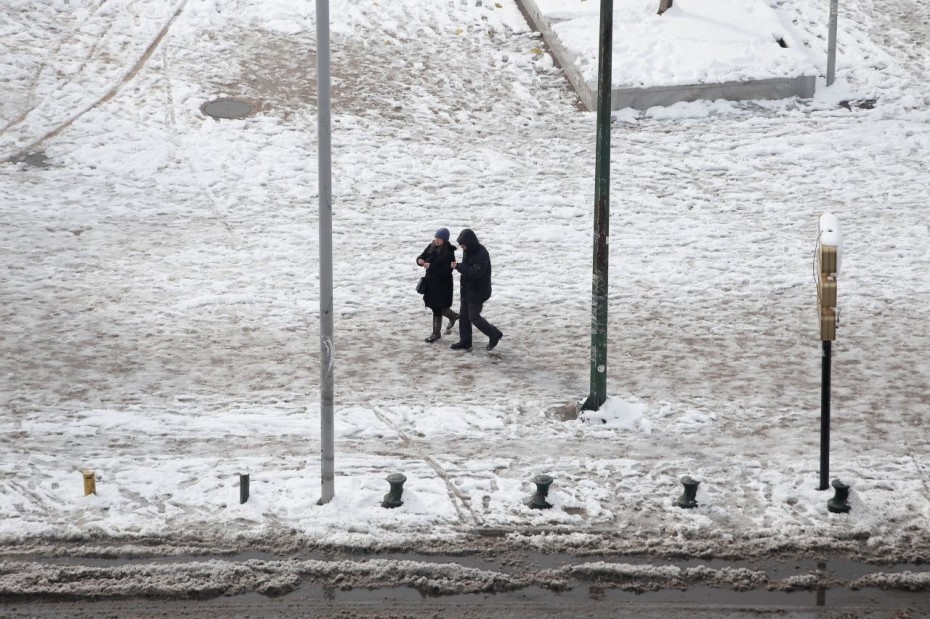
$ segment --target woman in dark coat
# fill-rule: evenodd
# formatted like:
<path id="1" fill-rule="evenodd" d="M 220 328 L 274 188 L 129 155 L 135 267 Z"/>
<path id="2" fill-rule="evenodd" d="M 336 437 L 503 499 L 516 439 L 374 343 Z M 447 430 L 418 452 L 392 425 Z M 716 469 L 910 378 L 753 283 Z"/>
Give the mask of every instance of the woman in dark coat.
<path id="1" fill-rule="evenodd" d="M 446 332 L 450 332 L 459 315 L 451 310 L 453 291 L 452 264 L 455 260 L 455 246 L 449 243 L 450 234 L 448 229 L 441 228 L 435 232 L 435 238 L 417 258 L 416 263 L 425 268 L 426 291 L 423 295 L 424 304 L 432 310 L 433 314 L 432 333 L 424 341 L 431 343 L 441 338 L 442 316 L 448 317 L 449 321 Z"/>

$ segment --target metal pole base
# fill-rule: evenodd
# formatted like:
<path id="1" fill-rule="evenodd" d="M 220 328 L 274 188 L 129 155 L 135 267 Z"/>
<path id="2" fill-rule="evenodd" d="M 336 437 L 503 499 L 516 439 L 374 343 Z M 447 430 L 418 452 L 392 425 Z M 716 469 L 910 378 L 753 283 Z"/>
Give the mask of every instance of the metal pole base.
<path id="1" fill-rule="evenodd" d="M 698 486 L 700 482 L 692 479 L 690 476 L 685 476 L 680 480 L 684 487 L 684 491 L 677 501 L 677 505 L 682 508 L 688 509 L 697 507 L 696 494 Z"/>
<path id="2" fill-rule="evenodd" d="M 404 504 L 401 498 L 403 490 L 403 485 L 407 478 L 403 474 L 397 473 L 393 473 L 386 478 L 390 485 L 390 490 L 383 498 L 382 507 L 390 509 L 399 507 Z"/>
<path id="3" fill-rule="evenodd" d="M 836 491 L 834 497 L 829 500 L 827 504 L 828 510 L 833 513 L 848 513 L 851 508 L 848 502 L 848 498 L 850 487 L 842 482 L 838 479 L 834 479 L 832 485 Z"/>
<path id="4" fill-rule="evenodd" d="M 537 487 L 536 492 L 524 502 L 532 509 L 551 509 L 553 505 L 546 500 L 548 493 L 549 487 L 555 479 L 548 475 L 537 475 L 533 480 Z"/>

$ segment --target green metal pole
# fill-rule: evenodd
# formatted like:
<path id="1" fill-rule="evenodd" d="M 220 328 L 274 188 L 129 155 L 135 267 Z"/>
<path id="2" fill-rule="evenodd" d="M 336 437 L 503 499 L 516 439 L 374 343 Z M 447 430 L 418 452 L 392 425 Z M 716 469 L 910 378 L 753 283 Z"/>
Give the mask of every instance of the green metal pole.
<path id="1" fill-rule="evenodd" d="M 600 13 L 598 90 L 597 98 L 595 184 L 594 248 L 593 253 L 591 361 L 590 370 L 590 393 L 583 405 L 584 410 L 597 410 L 606 400 L 607 353 L 608 289 L 609 192 L 611 95 L 612 71 L 612 27 L 613 0 L 601 0 Z"/>

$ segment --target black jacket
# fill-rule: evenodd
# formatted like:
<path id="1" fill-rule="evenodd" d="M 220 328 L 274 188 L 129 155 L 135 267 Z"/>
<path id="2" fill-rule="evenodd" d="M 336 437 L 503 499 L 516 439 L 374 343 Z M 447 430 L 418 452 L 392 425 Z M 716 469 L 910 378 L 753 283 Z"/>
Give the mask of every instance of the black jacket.
<path id="1" fill-rule="evenodd" d="M 453 281 L 451 264 L 455 259 L 456 246 L 446 243 L 441 246 L 430 243 L 422 253 L 416 259 L 418 264 L 421 259 L 430 263 L 430 267 L 426 270 L 424 275 L 427 280 L 427 291 L 423 296 L 424 304 L 432 309 L 441 310 L 451 307 L 453 298 Z"/>
<path id="2" fill-rule="evenodd" d="M 483 303 L 491 297 L 492 289 L 491 281 L 492 271 L 490 256 L 486 248 L 482 245 L 473 231 L 465 228 L 459 235 L 456 242 L 466 245 L 462 260 L 455 269 L 461 273 L 460 284 L 461 289 L 460 293 L 463 301 Z"/>

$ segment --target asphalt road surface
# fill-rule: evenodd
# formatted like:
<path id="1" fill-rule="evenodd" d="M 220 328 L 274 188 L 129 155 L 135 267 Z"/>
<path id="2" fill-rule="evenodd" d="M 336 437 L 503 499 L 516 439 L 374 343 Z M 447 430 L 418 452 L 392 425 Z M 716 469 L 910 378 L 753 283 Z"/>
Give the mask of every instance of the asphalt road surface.
<path id="1" fill-rule="evenodd" d="M 21 556 L 0 558 L 0 618 L 47 617 L 411 617 L 535 617 L 741 618 L 747 617 L 834 618 L 914 618 L 930 616 L 930 595 L 905 581 L 892 586 L 889 576 L 921 572 L 920 566 L 869 565 L 836 558 L 826 561 L 785 557 L 751 562 L 729 562 L 718 560 L 659 560 L 633 557 L 546 555 L 529 552 L 503 552 L 461 556 L 351 554 L 274 557 L 268 555 L 121 559 Z M 603 566 L 624 567 L 621 571 L 607 571 Z"/>

